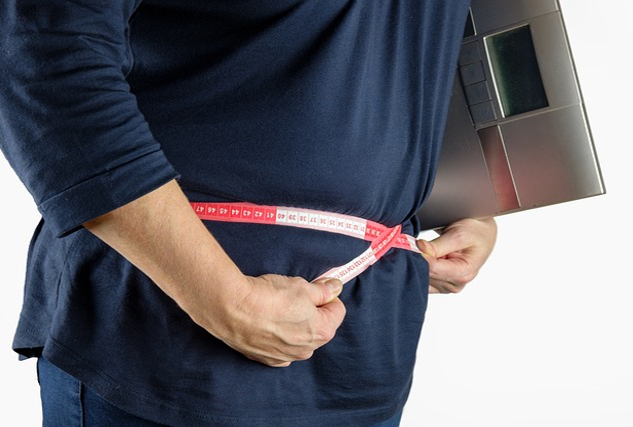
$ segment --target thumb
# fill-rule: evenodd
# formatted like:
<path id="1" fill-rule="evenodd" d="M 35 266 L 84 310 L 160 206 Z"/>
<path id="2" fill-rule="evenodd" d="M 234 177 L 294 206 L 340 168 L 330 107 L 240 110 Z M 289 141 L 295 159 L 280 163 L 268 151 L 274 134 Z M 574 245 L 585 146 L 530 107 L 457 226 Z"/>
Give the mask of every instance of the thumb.
<path id="1" fill-rule="evenodd" d="M 423 256 L 425 256 L 425 258 L 430 257 L 436 258 L 437 256 L 437 249 L 434 242 L 432 241 L 427 241 L 422 239 L 418 239 L 416 242 L 419 250 L 421 251 Z"/>
<path id="2" fill-rule="evenodd" d="M 469 247 L 470 242 L 462 238 L 458 238 L 458 234 L 451 229 L 433 240 L 426 241 L 422 240 L 417 240 L 418 247 L 423 253 L 423 255 L 427 255 L 437 259 L 442 258 L 451 253 L 466 249 Z"/>
<path id="3" fill-rule="evenodd" d="M 332 278 L 323 278 L 313 281 L 310 285 L 311 289 L 310 293 L 313 303 L 318 307 L 329 303 L 338 297 L 341 293 L 343 284 L 340 280 Z"/>

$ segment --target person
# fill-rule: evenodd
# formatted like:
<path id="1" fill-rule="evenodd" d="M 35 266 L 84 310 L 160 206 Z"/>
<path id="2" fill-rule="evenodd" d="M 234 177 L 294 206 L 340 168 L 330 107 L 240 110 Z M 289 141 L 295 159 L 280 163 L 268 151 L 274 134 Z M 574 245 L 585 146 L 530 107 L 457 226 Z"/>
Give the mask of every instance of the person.
<path id="1" fill-rule="evenodd" d="M 292 207 L 368 220 L 413 236 L 421 232 L 415 214 L 431 190 L 468 4 L 467 0 L 396 0 L 373 3 L 349 0 L 216 1 L 178 0 L 4 0 L 0 6 L 0 142 L 3 153 L 33 197 L 42 216 L 29 249 L 24 304 L 12 347 L 24 358 L 37 357 L 44 425 L 305 426 L 328 425 L 397 425 L 411 385 L 415 357 L 429 292 L 457 292 L 473 279 L 492 251 L 497 231 L 494 219 L 465 219 L 442 229 L 437 240 L 417 242 L 423 254 L 392 248 L 363 273 L 346 282 L 321 274 L 367 251 L 368 242 L 345 235 L 304 228 L 200 219 L 191 203 L 247 203 L 251 206 Z"/>

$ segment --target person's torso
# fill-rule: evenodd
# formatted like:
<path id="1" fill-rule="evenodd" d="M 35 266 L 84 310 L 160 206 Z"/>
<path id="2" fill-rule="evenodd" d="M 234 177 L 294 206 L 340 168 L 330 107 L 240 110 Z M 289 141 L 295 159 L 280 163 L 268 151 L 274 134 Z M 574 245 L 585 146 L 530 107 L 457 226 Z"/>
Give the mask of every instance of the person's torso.
<path id="1" fill-rule="evenodd" d="M 134 64 L 127 78 L 151 129 L 181 176 L 180 183 L 191 201 L 245 201 L 260 204 L 311 208 L 363 217 L 391 226 L 405 222 L 405 232 L 416 233 L 410 220 L 430 190 L 438 154 L 467 6 L 466 0 L 352 1 L 143 0 L 129 27 Z M 334 425 L 367 425 L 400 408 L 408 393 L 428 290 L 428 267 L 421 255 L 393 250 L 345 287 L 341 296 L 348 313 L 334 340 L 317 351 L 312 359 L 277 371 L 244 358 L 199 328 L 145 276 L 85 230 L 70 235 L 62 245 L 45 227 L 35 240 L 31 257 L 30 294 L 34 302 L 51 264 L 61 269 L 56 297 L 48 359 L 74 367 L 71 373 L 123 408 L 165 422 L 183 425 Z M 334 266 L 343 264 L 366 248 L 367 242 L 329 233 L 263 225 L 207 223 L 210 230 L 245 274 L 275 273 L 301 276 L 310 280 Z M 37 305 L 23 317 L 37 318 Z"/>
<path id="2" fill-rule="evenodd" d="M 390 2 L 293 0 L 280 2 L 183 0 L 178 2 L 144 1 L 130 26 L 134 66 L 128 78 L 155 135 L 181 176 L 182 187 L 212 196 L 255 203 L 315 208 L 357 215 L 395 226 L 413 215 L 428 193 L 434 171 L 454 64 L 445 48 L 447 19 L 453 21 L 463 14 L 463 1 L 435 2 Z"/>

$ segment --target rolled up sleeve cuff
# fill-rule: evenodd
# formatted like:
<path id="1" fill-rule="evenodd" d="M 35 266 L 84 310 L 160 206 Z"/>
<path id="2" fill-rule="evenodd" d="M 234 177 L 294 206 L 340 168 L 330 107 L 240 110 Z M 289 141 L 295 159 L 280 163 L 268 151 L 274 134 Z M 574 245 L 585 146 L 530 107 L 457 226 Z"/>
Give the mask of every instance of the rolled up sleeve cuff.
<path id="1" fill-rule="evenodd" d="M 157 150 L 118 167 L 91 178 L 63 191 L 41 203 L 38 208 L 44 219 L 58 237 L 62 237 L 71 233 L 82 227 L 83 223 L 109 212 L 130 202 L 158 188 L 179 176 L 162 151 Z"/>

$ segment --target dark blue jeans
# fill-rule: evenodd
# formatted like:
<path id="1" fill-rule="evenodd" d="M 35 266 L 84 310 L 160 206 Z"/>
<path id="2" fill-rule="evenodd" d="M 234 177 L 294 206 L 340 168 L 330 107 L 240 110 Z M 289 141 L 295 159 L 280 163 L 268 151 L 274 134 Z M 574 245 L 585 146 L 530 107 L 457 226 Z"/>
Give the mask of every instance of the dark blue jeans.
<path id="1" fill-rule="evenodd" d="M 91 390 L 76 379 L 58 368 L 43 358 L 39 358 L 37 367 L 41 395 L 43 419 L 43 427 L 156 427 L 161 425 L 135 416 L 119 409 L 104 400 Z M 400 424 L 401 412 L 389 420 L 372 427 L 396 427 Z"/>

